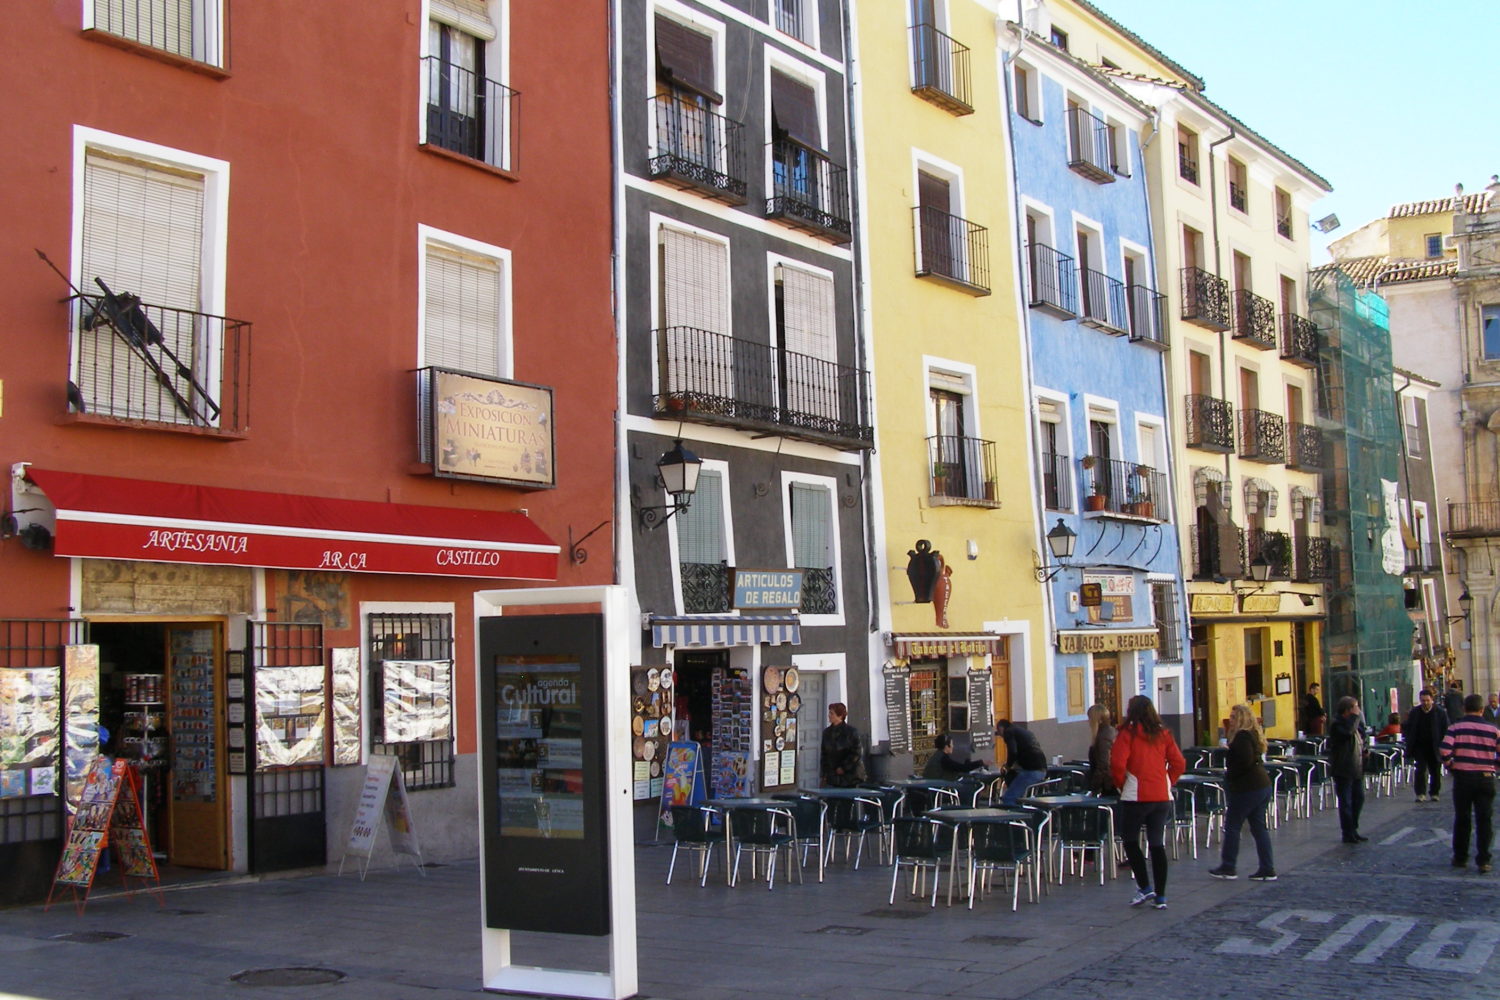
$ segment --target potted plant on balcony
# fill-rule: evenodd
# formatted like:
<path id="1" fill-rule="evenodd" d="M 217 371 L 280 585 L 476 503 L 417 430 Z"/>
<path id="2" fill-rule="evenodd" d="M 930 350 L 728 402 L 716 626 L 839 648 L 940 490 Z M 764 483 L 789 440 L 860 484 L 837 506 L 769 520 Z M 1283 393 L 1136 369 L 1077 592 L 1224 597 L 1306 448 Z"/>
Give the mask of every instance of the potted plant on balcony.
<path id="1" fill-rule="evenodd" d="M 1084 505 L 1086 511 L 1103 511 L 1106 507 L 1108 498 L 1103 489 L 1103 483 L 1097 480 L 1091 485 L 1092 492 L 1086 496 Z"/>
<path id="2" fill-rule="evenodd" d="M 1132 489 L 1126 512 L 1132 515 L 1144 518 L 1154 518 L 1154 502 L 1148 498 L 1147 494 L 1138 489 Z"/>
<path id="3" fill-rule="evenodd" d="M 948 497 L 948 479 L 949 467 L 947 463 L 933 462 L 931 471 L 932 495 L 936 497 Z"/>

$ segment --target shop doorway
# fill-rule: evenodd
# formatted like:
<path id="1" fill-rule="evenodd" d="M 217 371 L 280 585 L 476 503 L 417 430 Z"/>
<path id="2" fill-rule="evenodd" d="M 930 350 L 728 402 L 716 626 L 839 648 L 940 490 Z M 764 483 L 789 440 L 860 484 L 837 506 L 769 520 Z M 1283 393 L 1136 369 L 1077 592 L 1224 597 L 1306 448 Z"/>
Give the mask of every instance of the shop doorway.
<path id="1" fill-rule="evenodd" d="M 933 748 L 936 735 L 948 729 L 948 672 L 946 659 L 912 661 L 909 676 L 912 746 L 919 761 L 924 761 Z"/>
<path id="2" fill-rule="evenodd" d="M 730 667 L 729 650 L 677 651 L 674 658 L 676 692 L 675 717 L 679 726 L 686 729 L 687 738 L 699 744 L 706 772 L 707 786 L 711 796 L 724 797 L 749 794 L 758 788 L 751 762 L 752 715 L 751 711 L 752 681 L 747 670 Z"/>
<path id="3" fill-rule="evenodd" d="M 827 709 L 829 702 L 827 695 L 827 674 L 802 671 L 796 694 L 800 702 L 796 711 L 798 762 L 798 787 L 812 788 L 821 786 L 821 741 L 823 730 L 828 724 Z"/>
<path id="4" fill-rule="evenodd" d="M 89 638 L 100 647 L 101 679 L 101 722 L 111 735 L 105 752 L 131 762 L 140 780 L 148 833 L 157 856 L 171 865 L 208 869 L 229 868 L 229 800 L 224 752 L 224 623 L 211 622 L 93 622 Z"/>
<path id="5" fill-rule="evenodd" d="M 1120 688 L 1119 681 L 1120 661 L 1117 653 L 1095 653 L 1092 657 L 1093 665 L 1094 703 L 1102 705 L 1110 710 L 1114 719 L 1118 721 L 1122 720 L 1122 707 L 1120 701 Z"/>

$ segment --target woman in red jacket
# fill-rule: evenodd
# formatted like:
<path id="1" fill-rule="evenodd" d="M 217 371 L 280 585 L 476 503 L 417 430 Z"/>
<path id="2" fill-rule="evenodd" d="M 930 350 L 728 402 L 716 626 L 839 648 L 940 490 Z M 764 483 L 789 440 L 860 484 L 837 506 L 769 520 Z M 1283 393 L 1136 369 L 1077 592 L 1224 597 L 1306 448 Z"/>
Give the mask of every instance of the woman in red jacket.
<path id="1" fill-rule="evenodd" d="M 1165 831 L 1172 812 L 1172 787 L 1186 769 L 1186 763 L 1171 734 L 1164 728 L 1151 700 L 1143 695 L 1136 695 L 1128 704 L 1124 723 L 1120 728 L 1111 753 L 1111 770 L 1114 783 L 1121 791 L 1117 810 L 1118 828 L 1137 886 L 1130 905 L 1135 906 L 1151 903 L 1158 909 L 1166 909 L 1165 890 L 1168 866 L 1165 845 Z M 1146 827 L 1153 881 L 1149 882 L 1146 861 L 1139 844 L 1139 830 Z"/>

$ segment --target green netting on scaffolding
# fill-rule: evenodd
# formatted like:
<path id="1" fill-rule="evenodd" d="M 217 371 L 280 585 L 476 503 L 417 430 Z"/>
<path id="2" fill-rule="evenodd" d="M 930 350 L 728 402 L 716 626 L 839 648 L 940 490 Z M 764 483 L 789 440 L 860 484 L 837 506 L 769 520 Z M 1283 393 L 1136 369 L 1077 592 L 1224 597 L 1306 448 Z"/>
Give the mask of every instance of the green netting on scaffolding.
<path id="1" fill-rule="evenodd" d="M 1388 309 L 1380 295 L 1358 289 L 1344 272 L 1332 267 L 1311 272 L 1310 317 L 1319 328 L 1318 419 L 1326 447 L 1323 478 L 1324 531 L 1333 549 L 1323 652 L 1325 695 L 1333 700 L 1348 694 L 1360 698 L 1367 718 L 1384 719 L 1393 687 L 1407 703 L 1412 659 L 1412 625 L 1405 608 L 1402 579 L 1405 568 L 1400 532 L 1397 486 L 1401 437 L 1393 385 Z"/>

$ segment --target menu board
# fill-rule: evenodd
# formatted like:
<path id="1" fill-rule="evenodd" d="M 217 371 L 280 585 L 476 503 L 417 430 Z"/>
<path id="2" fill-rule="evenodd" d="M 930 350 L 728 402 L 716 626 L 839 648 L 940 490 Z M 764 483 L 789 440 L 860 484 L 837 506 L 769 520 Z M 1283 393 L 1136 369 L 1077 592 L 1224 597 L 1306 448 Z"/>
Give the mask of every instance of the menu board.
<path id="1" fill-rule="evenodd" d="M 61 709 L 61 670 L 57 667 L 36 668 L 0 668 L 0 797 L 55 794 L 60 739 Z"/>
<path id="2" fill-rule="evenodd" d="M 762 675 L 761 710 L 761 748 L 764 764 L 762 789 L 771 789 L 796 784 L 795 767 L 798 725 L 797 713 L 801 706 L 800 675 L 797 667 L 772 665 L 764 667 Z"/>
<path id="3" fill-rule="evenodd" d="M 497 657 L 494 675 L 496 698 L 495 732 L 500 834 L 509 837 L 579 840 L 585 837 L 581 665 L 561 657 Z"/>
<path id="4" fill-rule="evenodd" d="M 631 707 L 633 800 L 646 800 L 661 796 L 667 748 L 672 738 L 675 673 L 670 666 L 658 668 L 633 667 L 631 671 Z"/>
<path id="5" fill-rule="evenodd" d="M 217 797 L 217 757 L 215 694 L 214 630 L 210 628 L 175 628 L 169 630 L 169 655 L 171 679 L 170 734 L 173 800 L 181 802 L 214 802 Z"/>
<path id="6" fill-rule="evenodd" d="M 713 797 L 734 797 L 748 794 L 748 763 L 743 772 L 736 767 L 741 759 L 747 761 L 751 747 L 751 684 L 747 672 L 742 669 L 715 667 L 711 676 L 712 753 L 710 769 Z"/>
<path id="7" fill-rule="evenodd" d="M 70 812 L 76 811 L 80 802 L 86 775 L 92 762 L 99 756 L 99 714 L 100 654 L 98 645 L 72 645 L 64 647 L 64 724 L 66 728 L 64 771 L 66 805 Z"/>
<path id="8" fill-rule="evenodd" d="M 324 705 L 324 668 L 321 664 L 304 666 L 258 667 L 254 672 L 255 684 L 256 769 L 272 767 L 321 762 L 323 758 Z M 234 746 L 233 733 L 229 743 Z"/>
<path id="9" fill-rule="evenodd" d="M 891 754 L 904 754 L 912 752 L 912 741 L 910 725 L 910 693 L 909 682 L 910 670 L 903 665 L 891 664 L 883 668 L 884 693 L 887 709 L 890 749 Z"/>
<path id="10" fill-rule="evenodd" d="M 968 699 L 970 720 L 969 735 L 971 750 L 976 753 L 991 748 L 994 742 L 994 721 L 992 717 L 992 691 L 991 672 L 987 670 L 970 670 L 968 678 Z"/>
<path id="11" fill-rule="evenodd" d="M 382 662 L 383 706 L 383 743 L 398 743 L 452 739 L 451 673 L 453 664 L 448 660 L 386 660 Z"/>
<path id="12" fill-rule="evenodd" d="M 331 702 L 333 713 L 332 738 L 332 764 L 337 765 L 351 765 L 360 763 L 361 741 L 360 704 L 361 682 L 359 663 L 359 651 L 357 647 L 343 647 L 331 649 Z"/>

